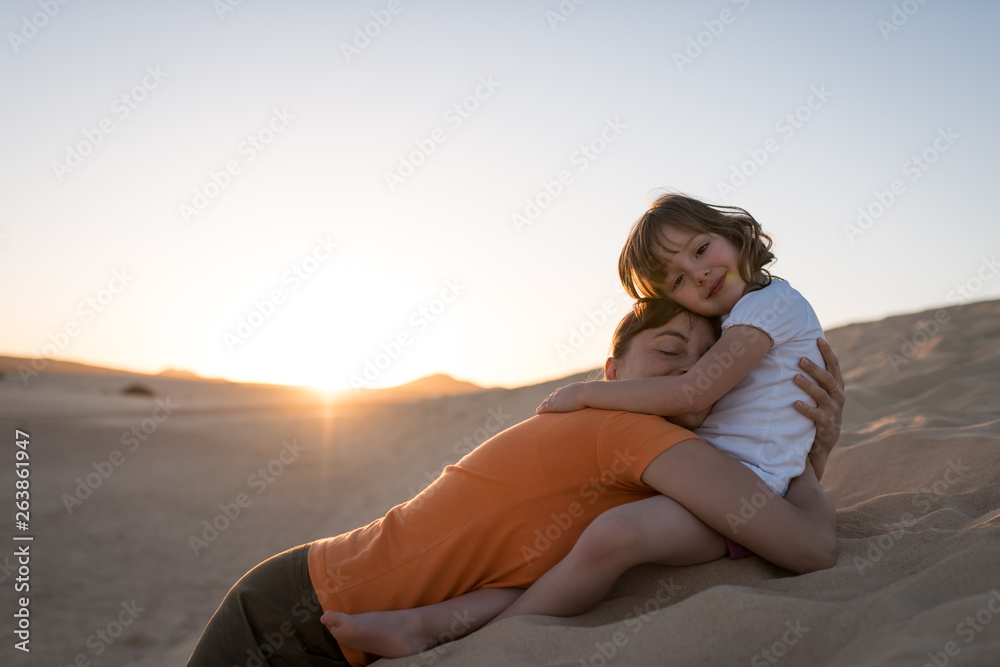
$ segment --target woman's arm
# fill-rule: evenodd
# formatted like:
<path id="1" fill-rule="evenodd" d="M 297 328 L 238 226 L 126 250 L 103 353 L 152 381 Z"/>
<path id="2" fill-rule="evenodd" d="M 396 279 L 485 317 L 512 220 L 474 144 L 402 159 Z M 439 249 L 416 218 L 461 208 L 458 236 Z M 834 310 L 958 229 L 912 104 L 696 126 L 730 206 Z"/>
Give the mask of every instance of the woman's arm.
<path id="1" fill-rule="evenodd" d="M 841 430 L 843 410 L 846 400 L 844 392 L 845 384 L 838 360 L 832 349 L 824 339 L 820 338 L 816 342 L 826 364 L 825 370 L 804 357 L 799 366 L 812 377 L 814 383 L 800 375 L 795 378 L 796 383 L 817 402 L 815 407 L 803 401 L 796 401 L 795 406 L 798 411 L 816 423 L 817 429 L 813 445 L 808 457 L 814 468 L 817 479 L 822 478 L 828 456 L 839 438 Z"/>
<path id="2" fill-rule="evenodd" d="M 662 453 L 648 465 L 642 475 L 642 481 L 663 494 L 679 502 L 713 529 L 748 548 L 767 560 L 797 573 L 805 573 L 830 567 L 837 562 L 837 549 L 835 517 L 832 505 L 819 486 L 811 467 L 807 464 L 806 471 L 788 491 L 795 504 L 773 492 L 745 465 L 698 439 L 690 439 L 673 446 Z"/>
<path id="3" fill-rule="evenodd" d="M 587 407 L 611 410 L 621 410 L 666 416 L 697 413 L 708 409 L 753 370 L 771 347 L 771 338 L 761 330 L 745 325 L 736 325 L 727 329 L 716 343 L 684 375 L 660 376 L 610 382 L 579 382 L 559 389 L 544 400 L 536 412 L 570 412 Z"/>

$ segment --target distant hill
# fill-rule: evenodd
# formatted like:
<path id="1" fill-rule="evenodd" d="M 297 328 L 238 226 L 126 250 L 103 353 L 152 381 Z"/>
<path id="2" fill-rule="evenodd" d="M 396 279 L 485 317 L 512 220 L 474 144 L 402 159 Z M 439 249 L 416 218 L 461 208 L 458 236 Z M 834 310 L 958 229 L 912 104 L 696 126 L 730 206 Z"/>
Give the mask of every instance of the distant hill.
<path id="1" fill-rule="evenodd" d="M 393 387 L 374 389 L 348 390 L 342 394 L 345 400 L 371 400 L 381 402 L 420 400 L 483 391 L 485 388 L 470 382 L 458 380 L 446 374 L 435 374 Z"/>
<path id="2" fill-rule="evenodd" d="M 415 380 L 409 383 L 386 389 L 398 392 L 403 391 L 410 391 L 427 394 L 434 393 L 441 395 L 450 395 L 481 391 L 483 387 L 467 381 L 458 380 L 446 374 L 436 374 Z"/>
<path id="3" fill-rule="evenodd" d="M 106 375 L 144 375 L 144 374 L 126 370 L 95 366 L 74 362 L 49 359 L 50 360 L 41 360 L 47 362 L 43 369 L 38 369 L 44 373 L 67 374 Z M 17 373 L 19 365 L 23 365 L 30 369 L 34 369 L 33 363 L 39 363 L 36 359 L 5 356 L 0 356 L 0 372 Z"/>
<path id="4" fill-rule="evenodd" d="M 483 391 L 483 387 L 470 382 L 458 380 L 446 374 L 434 374 L 399 386 L 387 388 L 345 391 L 342 395 L 346 401 L 358 400 L 383 402 L 402 401 L 410 401 Z M 55 374 L 127 377 L 198 381 L 213 383 L 226 382 L 231 384 L 252 385 L 257 383 L 235 383 L 225 380 L 202 377 L 192 371 L 170 368 L 155 374 L 144 373 L 59 360 L 47 360 L 46 366 L 39 371 L 43 374 Z M 35 359 L 7 356 L 0 356 L 0 374 L 16 375 L 21 364 L 31 369 Z"/>
<path id="5" fill-rule="evenodd" d="M 180 379 L 199 380 L 206 379 L 192 371 L 180 369 L 169 368 L 157 374 L 158 377 L 164 377 Z"/>
<path id="6" fill-rule="evenodd" d="M 43 373 L 79 375 L 124 376 L 155 377 L 192 380 L 212 380 L 202 377 L 191 371 L 170 368 L 155 374 L 144 373 L 136 371 L 91 365 L 81 363 L 51 359 L 47 359 L 44 368 L 36 369 Z M 30 369 L 34 369 L 33 364 L 39 363 L 37 359 L 6 356 L 0 356 L 0 372 L 14 374 L 18 372 L 18 367 L 22 365 Z"/>

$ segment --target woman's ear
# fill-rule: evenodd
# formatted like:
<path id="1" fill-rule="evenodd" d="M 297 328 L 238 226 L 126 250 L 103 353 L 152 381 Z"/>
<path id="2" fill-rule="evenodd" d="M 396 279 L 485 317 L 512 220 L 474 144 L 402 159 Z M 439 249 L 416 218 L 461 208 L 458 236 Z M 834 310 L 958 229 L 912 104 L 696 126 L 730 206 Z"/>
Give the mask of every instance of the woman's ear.
<path id="1" fill-rule="evenodd" d="M 617 366 L 618 364 L 617 360 L 612 357 L 608 357 L 605 364 L 604 372 L 605 380 L 612 381 L 617 380 L 618 370 Z"/>

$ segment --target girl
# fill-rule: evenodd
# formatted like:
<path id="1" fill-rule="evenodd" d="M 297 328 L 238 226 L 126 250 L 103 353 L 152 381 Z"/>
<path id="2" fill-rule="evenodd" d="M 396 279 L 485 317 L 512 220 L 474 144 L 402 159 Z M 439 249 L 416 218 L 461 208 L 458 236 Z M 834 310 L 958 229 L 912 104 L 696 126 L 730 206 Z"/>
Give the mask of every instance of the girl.
<path id="1" fill-rule="evenodd" d="M 713 206 L 682 195 L 668 194 L 660 197 L 633 228 L 619 259 L 619 272 L 624 288 L 634 297 L 664 297 L 701 316 L 722 318 L 722 337 L 690 372 L 680 377 L 656 377 L 616 383 L 576 383 L 558 390 L 545 399 L 536 412 L 570 412 L 586 407 L 642 412 L 656 415 L 707 414 L 697 434 L 754 470 L 774 492 L 784 496 L 789 480 L 802 473 L 816 426 L 792 408 L 797 389 L 787 382 L 795 373 L 798 360 L 804 356 L 822 364 L 813 341 L 822 337 L 822 329 L 809 303 L 784 280 L 773 278 L 765 267 L 776 259 L 770 251 L 771 241 L 754 218 L 742 208 Z"/>
<path id="2" fill-rule="evenodd" d="M 619 264 L 623 284 L 633 297 L 665 297 L 705 317 L 723 316 L 723 335 L 702 359 L 677 375 L 594 383 L 578 383 L 558 390 L 544 401 L 537 412 L 567 412 L 589 407 L 680 417 L 686 427 L 702 427 L 698 434 L 757 473 L 766 494 L 786 494 L 790 480 L 803 472 L 816 430 L 812 422 L 795 410 L 803 408 L 790 384 L 802 356 L 822 364 L 813 342 L 823 334 L 810 305 L 785 282 L 773 282 L 765 266 L 774 260 L 768 236 L 744 209 L 711 206 L 682 195 L 662 196 L 632 230 Z M 731 558 L 747 554 L 737 545 L 718 535 L 666 497 L 657 496 L 611 509 L 588 526 L 570 553 L 524 593 L 492 622 L 516 614 L 576 615 L 592 607 L 627 568 L 649 562 L 684 566 L 714 560 L 729 551 Z M 416 610 L 358 615 L 327 613 L 323 619 L 334 635 L 347 645 L 367 644 L 384 650 L 393 639 L 400 648 L 396 657 L 436 644 L 457 606 L 488 617 L 497 613 L 490 605 L 506 605 L 508 592 L 483 590 L 462 598 Z M 812 457 L 817 477 L 823 473 L 827 449 Z M 614 350 L 605 371 L 609 380 L 619 380 Z M 746 520 L 733 514 L 730 526 L 735 534 Z M 839 377 L 827 391 L 832 399 L 839 391 Z M 644 309 L 651 302 L 641 301 L 636 311 Z M 677 354 L 673 350 L 659 349 L 663 355 Z M 830 348 L 820 344 L 825 357 Z"/>

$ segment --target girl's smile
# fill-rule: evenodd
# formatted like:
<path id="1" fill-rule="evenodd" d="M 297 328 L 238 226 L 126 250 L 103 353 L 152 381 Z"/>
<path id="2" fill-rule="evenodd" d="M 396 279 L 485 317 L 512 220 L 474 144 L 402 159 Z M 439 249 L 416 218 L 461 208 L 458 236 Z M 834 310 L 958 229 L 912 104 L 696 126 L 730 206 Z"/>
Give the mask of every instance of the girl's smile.
<path id="1" fill-rule="evenodd" d="M 721 290 L 725 283 L 725 276 L 720 276 L 711 289 L 709 296 L 712 297 L 716 296 Z"/>

